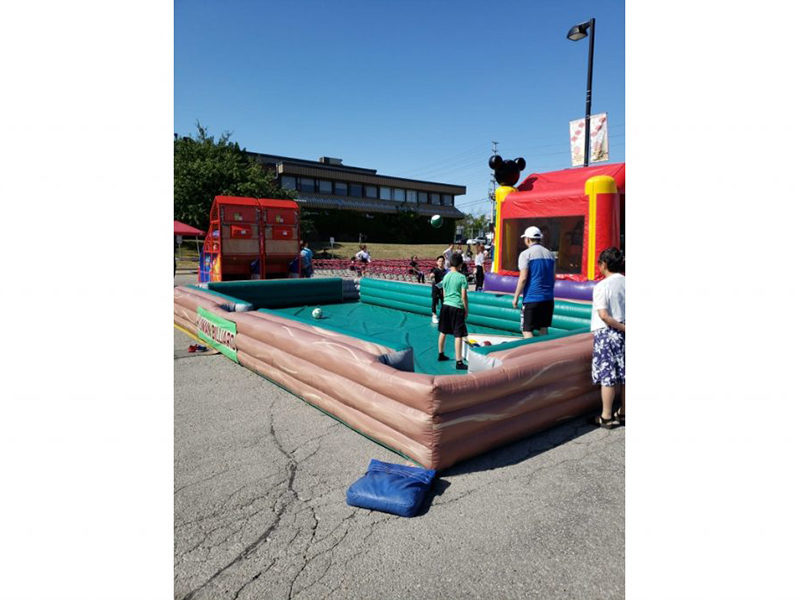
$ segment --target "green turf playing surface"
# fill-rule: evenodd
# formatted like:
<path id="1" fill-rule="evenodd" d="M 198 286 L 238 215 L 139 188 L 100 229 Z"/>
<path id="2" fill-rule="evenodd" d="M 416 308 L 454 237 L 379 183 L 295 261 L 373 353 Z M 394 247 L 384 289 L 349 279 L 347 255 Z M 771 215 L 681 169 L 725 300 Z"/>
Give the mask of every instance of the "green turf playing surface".
<path id="1" fill-rule="evenodd" d="M 430 315 L 422 315 L 359 302 L 303 306 L 271 309 L 270 312 L 291 318 L 298 317 L 304 321 L 309 320 L 320 326 L 350 333 L 355 337 L 366 337 L 380 341 L 395 348 L 412 347 L 414 351 L 414 372 L 439 375 L 452 374 L 464 375 L 468 372 L 455 370 L 455 360 L 454 337 L 448 334 L 445 346 L 445 353 L 451 360 L 443 362 L 438 362 L 438 326 L 432 323 Z M 508 331 L 483 327 L 467 325 L 468 332 L 499 335 L 509 335 Z M 323 319 L 313 319 L 311 313 L 319 305 L 323 311 Z"/>

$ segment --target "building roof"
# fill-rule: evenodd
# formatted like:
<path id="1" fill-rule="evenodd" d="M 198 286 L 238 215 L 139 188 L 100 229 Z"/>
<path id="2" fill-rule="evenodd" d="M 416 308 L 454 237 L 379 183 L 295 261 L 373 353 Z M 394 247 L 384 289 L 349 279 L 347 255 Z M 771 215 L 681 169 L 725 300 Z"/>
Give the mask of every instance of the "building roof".
<path id="1" fill-rule="evenodd" d="M 327 179 L 336 179 L 350 183 L 411 189 L 422 192 L 445 194 L 455 196 L 466 194 L 466 186 L 412 179 L 378 174 L 377 170 L 343 164 L 340 158 L 322 157 L 317 161 L 260 153 L 246 152 L 262 165 L 274 167 L 278 175 Z M 343 210 L 353 210 L 361 212 L 392 213 L 404 210 L 412 210 L 424 216 L 439 214 L 447 218 L 461 219 L 466 215 L 453 205 L 421 204 L 413 202 L 401 202 L 367 198 L 356 198 L 298 191 L 297 203 L 302 207 Z"/>
<path id="2" fill-rule="evenodd" d="M 380 185 L 409 187 L 412 183 L 415 190 L 462 195 L 466 193 L 466 186 L 412 179 L 378 174 L 377 170 L 341 164 L 340 159 L 332 159 L 328 157 L 322 157 L 317 161 L 313 161 L 282 156 L 248 152 L 254 158 L 262 164 L 274 165 L 278 174 L 282 174 L 315 177 L 334 178 L 338 175 L 350 182 Z"/>

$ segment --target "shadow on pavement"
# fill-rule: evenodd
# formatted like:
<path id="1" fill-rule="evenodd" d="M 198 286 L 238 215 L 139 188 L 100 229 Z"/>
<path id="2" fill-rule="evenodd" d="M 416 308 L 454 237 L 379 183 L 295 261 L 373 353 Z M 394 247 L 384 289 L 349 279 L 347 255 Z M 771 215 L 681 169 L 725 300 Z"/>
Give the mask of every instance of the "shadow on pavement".
<path id="1" fill-rule="evenodd" d="M 451 485 L 448 481 L 442 479 L 437 475 L 432 484 L 431 488 L 427 494 L 425 499 L 418 512 L 415 516 L 421 516 L 427 513 L 431 506 L 435 497 L 443 495 L 444 491 Z"/>
<path id="2" fill-rule="evenodd" d="M 583 415 L 551 428 L 537 433 L 512 443 L 489 451 L 476 457 L 461 462 L 439 473 L 437 477 L 445 477 L 483 471 L 489 471 L 499 468 L 513 465 L 522 462 L 593 431 L 596 428 L 588 423 L 588 415 Z"/>

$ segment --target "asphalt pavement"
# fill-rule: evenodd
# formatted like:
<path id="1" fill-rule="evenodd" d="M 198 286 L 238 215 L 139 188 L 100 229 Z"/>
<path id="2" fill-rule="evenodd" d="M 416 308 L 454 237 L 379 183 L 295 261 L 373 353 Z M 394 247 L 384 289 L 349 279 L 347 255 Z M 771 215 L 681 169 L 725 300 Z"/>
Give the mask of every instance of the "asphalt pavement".
<path id="1" fill-rule="evenodd" d="M 479 598 L 615 599 L 624 597 L 625 526 L 624 483 L 625 428 L 597 429 L 580 418 L 441 471 L 420 514 L 412 519 L 347 506 L 346 489 L 364 473 L 371 458 L 406 464 L 404 459 L 352 430 L 259 375 L 216 353 L 188 353 L 187 347 L 196 342 L 176 328 L 174 337 L 175 417 L 174 453 L 175 599 L 347 598 L 430 599 Z M 176 283 L 194 282 L 194 276 L 178 274 Z"/>

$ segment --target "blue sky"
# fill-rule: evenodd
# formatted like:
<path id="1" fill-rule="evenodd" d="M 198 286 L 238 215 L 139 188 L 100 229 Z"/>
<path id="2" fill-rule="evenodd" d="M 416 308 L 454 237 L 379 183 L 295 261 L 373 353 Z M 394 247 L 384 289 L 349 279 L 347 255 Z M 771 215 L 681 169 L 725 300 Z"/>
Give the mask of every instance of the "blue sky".
<path id="1" fill-rule="evenodd" d="M 592 113 L 608 112 L 610 162 L 625 161 L 625 9 L 622 1 L 510 1 L 497 8 L 487 2 L 354 0 L 345 2 L 302 0 L 291 2 L 221 2 L 176 0 L 174 11 L 174 130 L 182 135 L 193 134 L 197 120 L 216 136 L 227 130 L 246 149 L 315 160 L 321 156 L 341 157 L 346 164 L 377 169 L 382 174 L 465 185 L 468 193 L 455 201 L 464 212 L 487 213 L 490 172 L 487 163 L 495 140 L 503 158 L 525 157 L 528 166 L 523 174 L 570 167 L 568 121 L 583 117 L 589 41 L 571 42 L 565 36 L 571 26 L 594 17 L 596 22 Z"/>

